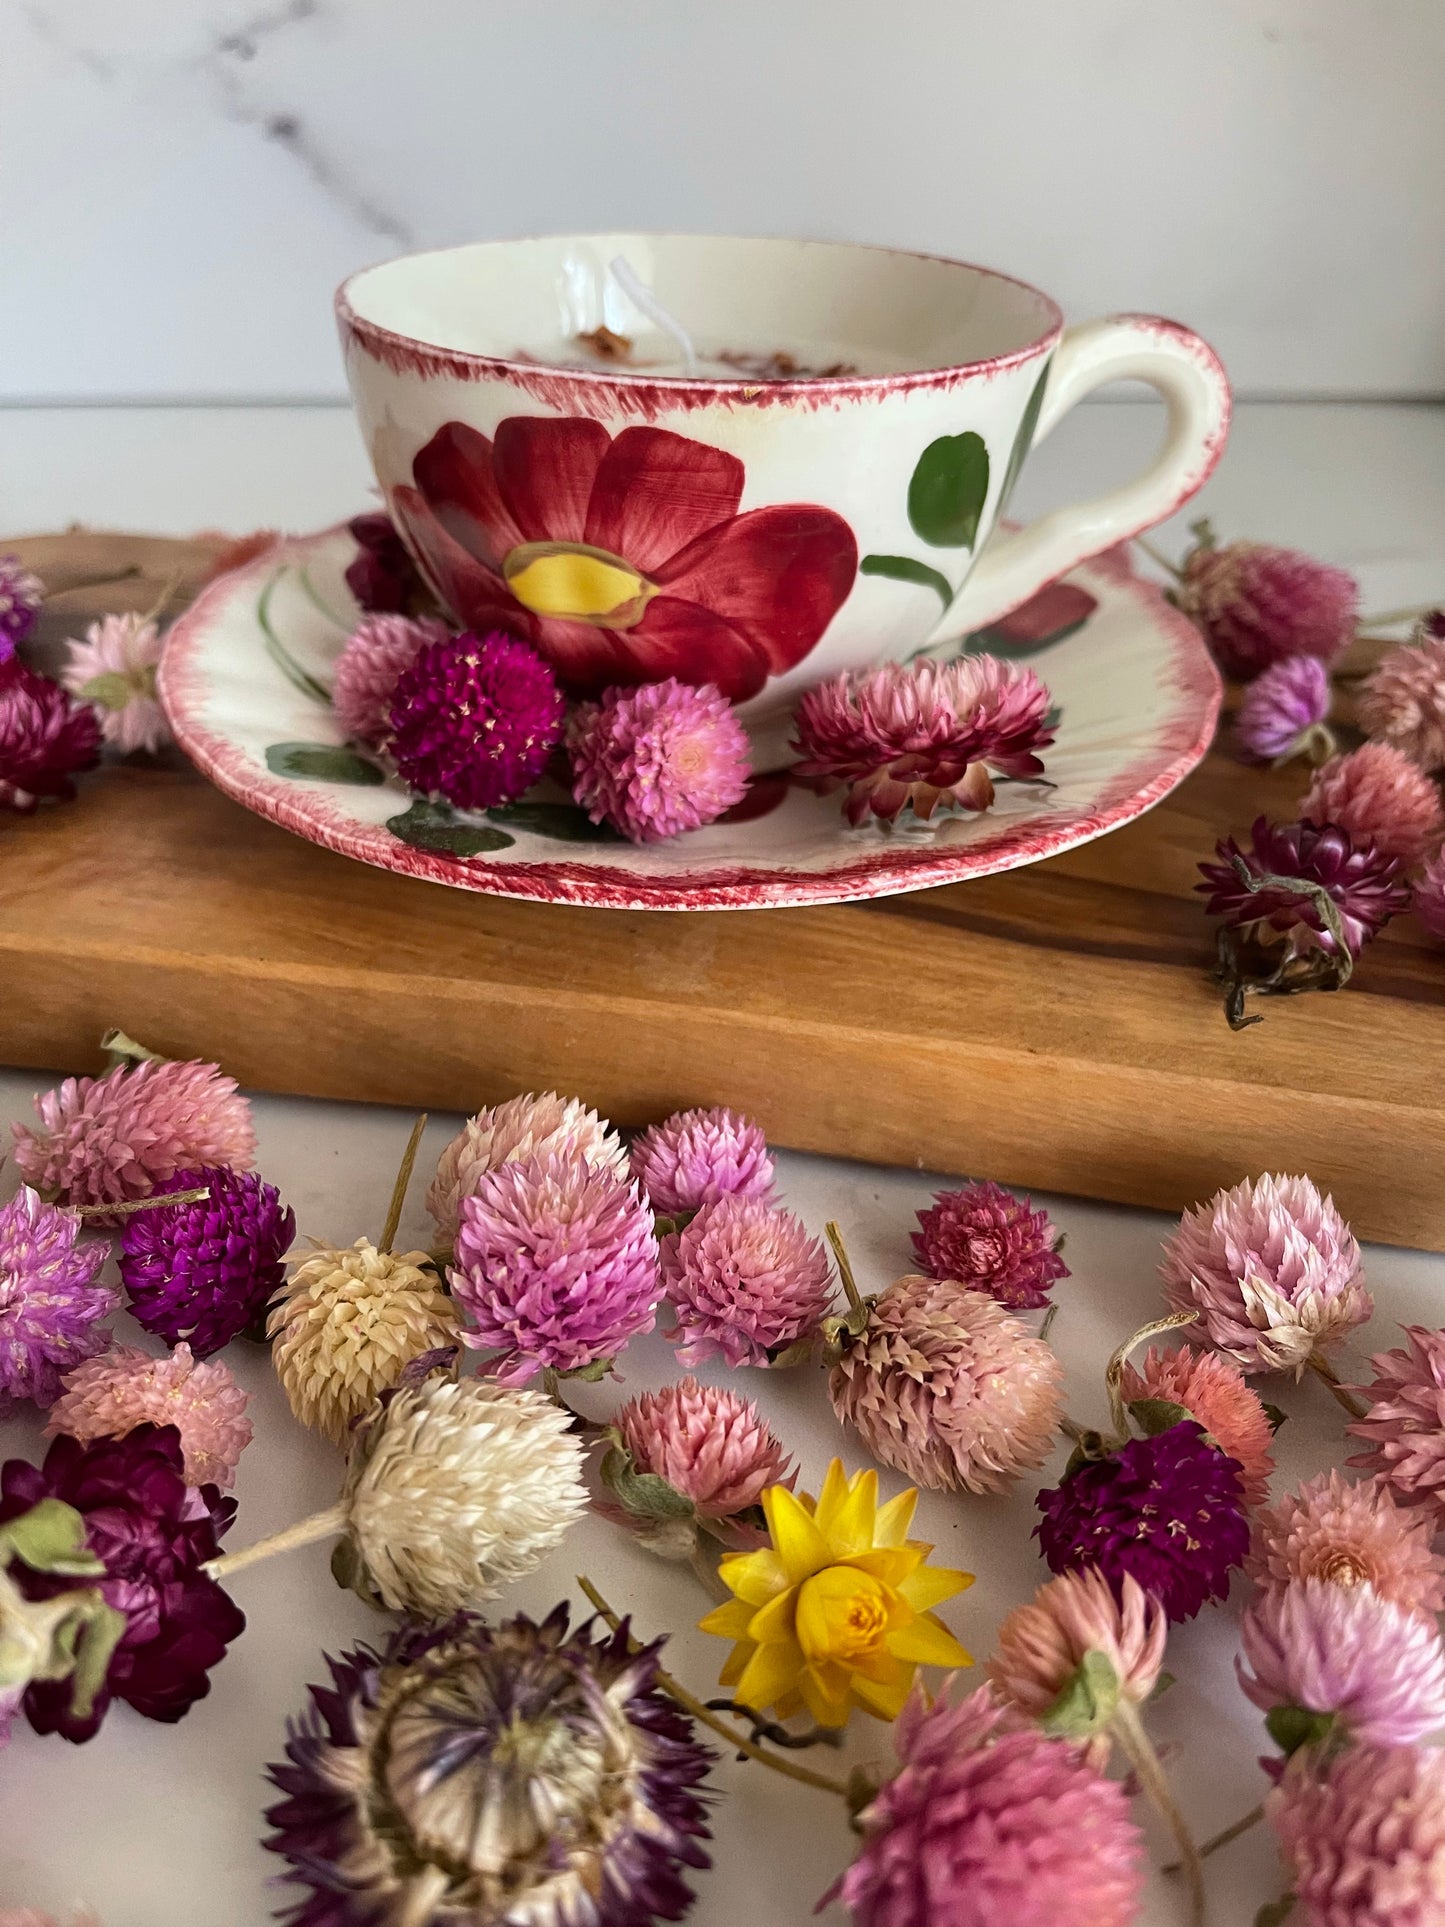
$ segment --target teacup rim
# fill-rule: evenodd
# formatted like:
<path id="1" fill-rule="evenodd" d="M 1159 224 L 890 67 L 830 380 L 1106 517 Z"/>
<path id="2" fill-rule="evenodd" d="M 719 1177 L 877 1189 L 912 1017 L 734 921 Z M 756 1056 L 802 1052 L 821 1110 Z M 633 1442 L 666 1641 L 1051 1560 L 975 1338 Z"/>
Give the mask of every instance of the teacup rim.
<path id="1" fill-rule="evenodd" d="M 932 251 L 812 236 L 715 234 L 676 229 L 628 230 L 647 240 L 674 240 L 793 242 L 935 262 L 1019 287 L 1041 304 L 1049 321 L 1046 329 L 1027 344 L 1000 354 L 944 363 L 929 368 L 856 375 L 793 377 L 762 381 L 755 376 L 670 375 L 617 368 L 575 368 L 454 348 L 388 327 L 356 312 L 349 291 L 365 276 L 382 268 L 459 252 L 477 246 L 604 238 L 602 231 L 498 236 L 390 255 L 351 271 L 336 288 L 333 308 L 340 324 L 394 366 L 441 368 L 470 380 L 488 376 L 528 385 L 540 376 L 590 391 L 616 389 L 625 394 L 656 388 L 677 398 L 753 401 L 763 391 L 778 401 L 801 395 L 848 397 L 954 385 L 961 379 L 992 375 L 1046 356 L 1056 347 L 1065 326 L 1060 303 L 1033 283 L 1004 270 Z"/>

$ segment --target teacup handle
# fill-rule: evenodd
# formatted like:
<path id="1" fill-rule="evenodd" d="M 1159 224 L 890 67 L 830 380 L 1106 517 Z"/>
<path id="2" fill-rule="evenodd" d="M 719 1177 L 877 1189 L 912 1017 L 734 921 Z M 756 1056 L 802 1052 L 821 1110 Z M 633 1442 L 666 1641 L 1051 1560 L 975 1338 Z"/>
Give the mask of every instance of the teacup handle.
<path id="1" fill-rule="evenodd" d="M 1073 566 L 1165 520 L 1203 485 L 1223 452 L 1231 411 L 1231 389 L 1219 358 L 1203 339 L 1173 321 L 1147 315 L 1125 315 L 1089 322 L 1066 331 L 1052 359 L 1033 441 L 1035 447 L 1074 405 L 1099 386 L 1121 379 L 1141 380 L 1156 389 L 1169 408 L 1165 444 L 1150 466 L 1134 480 L 1082 503 L 1054 510 L 1021 530 L 996 529 L 932 637 L 930 645 L 974 631 L 1002 617 Z"/>

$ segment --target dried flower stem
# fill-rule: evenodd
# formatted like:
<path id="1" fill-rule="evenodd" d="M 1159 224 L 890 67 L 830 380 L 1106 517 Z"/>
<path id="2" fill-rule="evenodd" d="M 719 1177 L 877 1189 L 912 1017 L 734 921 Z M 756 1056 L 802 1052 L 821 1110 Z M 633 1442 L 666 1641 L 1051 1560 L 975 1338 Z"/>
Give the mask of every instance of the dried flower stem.
<path id="1" fill-rule="evenodd" d="M 1197 1322 L 1198 1314 L 1193 1310 L 1186 1310 L 1152 1321 L 1137 1330 L 1116 1349 L 1108 1361 L 1105 1374 L 1105 1384 L 1110 1406 L 1111 1421 L 1121 1441 L 1127 1442 L 1129 1435 L 1128 1417 L 1122 1397 L 1122 1377 L 1129 1355 L 1139 1344 L 1152 1337 Z"/>
<path id="2" fill-rule="evenodd" d="M 1180 1852 L 1180 1865 L 1189 1886 L 1191 1927 L 1202 1927 L 1207 1914 L 1201 1857 L 1183 1815 L 1176 1802 L 1157 1755 L 1130 1700 L 1121 1698 L 1112 1722 L 1113 1731 L 1134 1772 L 1142 1791 L 1170 1828 Z"/>
<path id="3" fill-rule="evenodd" d="M 1333 1368 L 1317 1350 L 1311 1353 L 1307 1361 L 1309 1369 L 1315 1373 L 1328 1388 L 1335 1400 L 1356 1420 L 1367 1417 L 1368 1407 L 1345 1388 Z"/>
<path id="4" fill-rule="evenodd" d="M 428 1114 L 422 1112 L 415 1121 L 399 1168 L 378 1247 L 381 1252 L 388 1253 L 392 1251 L 411 1178 L 421 1138 L 428 1122 Z"/>
<path id="5" fill-rule="evenodd" d="M 1177 581 L 1183 581 L 1183 571 L 1150 542 L 1137 535 L 1134 539 L 1137 547 L 1152 561 Z"/>
<path id="6" fill-rule="evenodd" d="M 792 1779 L 847 1800 L 850 1789 L 845 1782 L 814 1772 L 747 1740 L 666 1672 L 659 1670 L 656 1675 L 656 1683 L 676 1704 L 720 1737 L 732 1748 Z M 620 1630 L 622 1622 L 597 1589 L 585 1576 L 577 1575 L 577 1583 L 595 1609 L 615 1632 Z M 636 1650 L 638 1642 L 631 1638 L 630 1645 Z"/>
<path id="7" fill-rule="evenodd" d="M 409 1880 L 402 1897 L 400 1910 L 395 1919 L 395 1927 L 428 1927 L 434 1917 L 436 1908 L 451 1883 L 451 1876 L 445 1869 L 435 1866 L 429 1866 Z"/>
<path id="8" fill-rule="evenodd" d="M 338 1536 L 348 1529 L 349 1517 L 346 1507 L 337 1503 L 247 1547 L 206 1562 L 202 1568 L 211 1579 L 221 1580 L 279 1553 L 298 1548 L 325 1538 Z"/>
<path id="9" fill-rule="evenodd" d="M 133 1200 L 64 1207 L 81 1217 L 124 1217 L 149 1209 L 202 1201 L 210 1197 L 210 1187 L 204 1186 L 155 1195 Z"/>
<path id="10" fill-rule="evenodd" d="M 1255 1807 L 1205 1842 L 1198 1850 L 1200 1861 L 1209 1857 L 1249 1831 L 1264 1819 L 1264 1805 L 1260 1804 Z M 1166 1875 L 1180 1872 L 1184 1863 L 1177 1861 L 1166 1864 L 1162 1870 Z"/>
<path id="11" fill-rule="evenodd" d="M 123 1064 L 162 1063 L 169 1061 L 163 1054 L 153 1051 L 118 1028 L 112 1027 L 100 1039 L 100 1048 L 107 1056 L 109 1069 L 114 1069 Z"/>
<path id="12" fill-rule="evenodd" d="M 825 1234 L 832 1249 L 842 1283 L 851 1309 L 860 1312 L 864 1310 L 864 1304 L 855 1279 L 839 1227 L 836 1222 L 828 1221 L 825 1226 Z"/>

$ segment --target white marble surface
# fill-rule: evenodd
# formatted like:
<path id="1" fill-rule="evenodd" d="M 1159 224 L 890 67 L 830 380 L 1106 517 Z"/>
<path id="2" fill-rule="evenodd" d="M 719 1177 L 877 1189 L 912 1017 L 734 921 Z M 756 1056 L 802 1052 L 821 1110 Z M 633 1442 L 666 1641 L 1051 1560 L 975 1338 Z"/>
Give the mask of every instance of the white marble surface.
<path id="1" fill-rule="evenodd" d="M 314 396 L 340 392 L 329 296 L 345 272 L 391 253 L 487 236 L 625 226 L 803 234 L 885 242 L 987 261 L 1042 283 L 1079 319 L 1123 308 L 1176 314 L 1215 340 L 1243 391 L 1414 394 L 1444 391 L 1445 122 L 1438 110 L 1445 14 L 1435 0 L 1200 0 L 1162 7 L 1156 0 L 833 0 L 833 4 L 684 0 L 415 0 L 0 0 L 0 394 L 8 398 Z"/>

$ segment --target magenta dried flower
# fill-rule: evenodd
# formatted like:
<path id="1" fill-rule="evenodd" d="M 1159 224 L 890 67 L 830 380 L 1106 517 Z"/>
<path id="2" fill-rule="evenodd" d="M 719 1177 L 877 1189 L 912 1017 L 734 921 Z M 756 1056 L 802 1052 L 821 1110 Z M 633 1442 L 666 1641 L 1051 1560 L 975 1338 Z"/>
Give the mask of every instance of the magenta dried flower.
<path id="1" fill-rule="evenodd" d="M 1445 813 L 1436 783 L 1403 752 L 1384 742 L 1367 742 L 1358 749 L 1332 760 L 1316 772 L 1300 812 L 1306 822 L 1319 826 L 1331 824 L 1343 830 L 1359 847 L 1372 843 L 1383 854 L 1411 867 L 1438 848 L 1445 833 Z"/>
<path id="2" fill-rule="evenodd" d="M 726 698 L 711 684 L 692 687 L 671 678 L 660 682 L 605 691 L 597 703 L 580 703 L 573 711 L 567 734 L 575 798 L 595 823 L 609 822 L 635 843 L 655 842 L 710 824 L 745 797 L 749 775 L 749 740 Z"/>
<path id="3" fill-rule="evenodd" d="M 422 589 L 421 578 L 390 517 L 380 510 L 354 517 L 347 526 L 358 545 L 358 553 L 345 571 L 345 581 L 361 608 L 367 612 L 396 613 L 409 609 Z"/>
<path id="4" fill-rule="evenodd" d="M 722 1106 L 681 1111 L 642 1132 L 630 1147 L 631 1170 L 657 1213 L 677 1217 L 729 1193 L 772 1201 L 775 1167 L 761 1128 L 742 1114 Z"/>
<path id="5" fill-rule="evenodd" d="M 1291 1759 L 1264 1803 L 1265 1817 L 1278 1842 L 1295 1904 L 1288 1927 L 1439 1927 L 1445 1884 L 1445 1751 L 1433 1746 L 1376 1746 L 1360 1744 L 1343 1750 L 1304 1748 Z"/>
<path id="6" fill-rule="evenodd" d="M 68 799 L 75 795 L 74 775 L 94 767 L 99 760 L 101 737 L 95 714 L 88 706 L 76 703 L 58 683 L 26 667 L 16 656 L 0 654 L 0 806 L 22 814 L 32 813 L 43 798 Z"/>
<path id="7" fill-rule="evenodd" d="M 727 1194 L 702 1207 L 686 1227 L 663 1241 L 662 1258 L 664 1291 L 677 1313 L 677 1324 L 665 1334 L 678 1348 L 678 1358 L 689 1367 L 720 1356 L 730 1365 L 767 1365 L 769 1355 L 816 1329 L 831 1305 L 832 1283 L 828 1260 L 819 1241 L 810 1238 L 801 1221 L 760 1198 Z"/>
<path id="8" fill-rule="evenodd" d="M 1227 1595 L 1232 1570 L 1241 1565 L 1249 1549 L 1249 1529 L 1243 1508 L 1241 1472 L 1238 1464 L 1209 1442 L 1198 1423 L 1188 1419 L 1154 1436 L 1129 1441 L 1115 1454 L 1080 1464 L 1058 1487 L 1038 1493 L 1036 1503 L 1043 1516 L 1035 1532 L 1047 1565 L 1055 1574 L 1096 1565 L 1117 1588 L 1126 1573 L 1158 1598 L 1172 1623 L 1192 1618 L 1207 1601 Z"/>
<path id="9" fill-rule="evenodd" d="M 363 617 L 338 656 L 333 668 L 332 705 L 349 740 L 374 748 L 380 746 L 388 735 L 390 708 L 401 673 L 411 668 L 425 645 L 448 643 L 451 634 L 442 622 L 432 618 L 414 619 L 398 614 L 372 614 Z"/>
<path id="10" fill-rule="evenodd" d="M 120 1439 L 103 1439 L 86 1446 L 65 1435 L 54 1440 L 41 1467 L 13 1459 L 0 1468 L 0 1525 L 48 1498 L 57 1499 L 83 1515 L 88 1548 L 107 1569 L 98 1584 L 106 1603 L 124 1616 L 126 1624 L 93 1707 L 86 1718 L 72 1713 L 69 1680 L 33 1680 L 24 1697 L 25 1716 L 39 1733 L 59 1732 L 72 1741 L 86 1741 L 98 1728 L 113 1697 L 124 1700 L 146 1718 L 174 1723 L 210 1690 L 208 1675 L 246 1624 L 243 1616 L 222 1588 L 200 1569 L 220 1552 L 219 1541 L 235 1514 L 234 1501 L 221 1498 L 215 1487 L 190 1488 L 184 1480 L 181 1440 L 175 1428 L 143 1424 Z M 9 1573 L 28 1598 L 43 1599 L 74 1585 L 74 1579 L 28 1572 L 17 1560 Z"/>
<path id="11" fill-rule="evenodd" d="M 1245 1371 L 1288 1370 L 1301 1374 L 1313 1353 L 1327 1351 L 1373 1314 L 1373 1300 L 1364 1283 L 1359 1245 L 1330 1197 L 1324 1196 L 1307 1176 L 1265 1175 L 1256 1180 L 1247 1179 L 1183 1214 L 1178 1228 L 1165 1243 L 1160 1272 L 1172 1307 L 1196 1312 L 1210 1342 Z"/>
<path id="12" fill-rule="evenodd" d="M 1207 897 L 1206 914 L 1221 918 L 1219 977 L 1226 987 L 1225 1013 L 1234 1029 L 1257 1020 L 1242 1016 L 1246 993 L 1287 994 L 1310 989 L 1339 989 L 1349 980 L 1355 959 L 1380 929 L 1411 902 L 1400 862 L 1371 843 L 1357 846 L 1343 828 L 1306 822 L 1280 826 L 1261 816 L 1253 824 L 1250 849 L 1242 850 L 1232 836 L 1216 844 L 1217 861 L 1198 864 L 1204 880 L 1195 890 Z"/>
<path id="13" fill-rule="evenodd" d="M 858 1818 L 863 1837 L 856 1859 L 824 1899 L 844 1901 L 858 1927 L 1060 1927 L 1126 1927 L 1135 1920 L 1142 1887 L 1143 1843 L 1123 1787 L 1094 1769 L 1073 1744 L 1050 1738 L 1000 1705 L 986 1686 L 952 1706 L 944 1696 L 930 1703 L 917 1688 L 892 1729 L 900 1768 Z"/>
<path id="14" fill-rule="evenodd" d="M 389 752 L 403 780 L 414 793 L 440 796 L 461 809 L 483 810 L 516 801 L 541 775 L 562 731 L 565 704 L 551 666 L 525 644 L 499 631 L 480 636 L 468 632 L 425 645 L 395 685 L 389 715 Z"/>
<path id="15" fill-rule="evenodd" d="M 1194 525 L 1198 544 L 1185 558 L 1175 601 L 1200 627 L 1220 668 L 1235 681 L 1247 681 L 1283 658 L 1306 655 L 1332 662 L 1352 641 L 1358 620 L 1358 585 L 1350 574 L 1296 550 L 1244 540 L 1218 548 L 1206 522 Z"/>
<path id="16" fill-rule="evenodd" d="M 254 1173 L 209 1166 L 175 1175 L 175 1190 L 207 1189 L 208 1197 L 190 1202 L 158 1206 L 132 1214 L 123 1225 L 118 1263 L 132 1313 L 143 1329 L 174 1345 L 185 1339 L 196 1357 L 205 1359 L 257 1322 L 284 1279 L 283 1260 L 295 1237 L 295 1215 L 281 1204 L 278 1190 Z"/>
<path id="17" fill-rule="evenodd" d="M 1445 1530 L 1445 1331 L 1405 1326 L 1406 1346 L 1372 1356 L 1373 1379 L 1369 1385 L 1353 1387 L 1367 1400 L 1368 1412 L 1346 1428 L 1351 1435 L 1367 1442 L 1369 1449 L 1349 1459 L 1349 1464 L 1376 1474 L 1403 1504 L 1427 1507 L 1437 1530 Z"/>
<path id="18" fill-rule="evenodd" d="M 991 806 L 995 792 L 989 771 L 1010 778 L 1036 777 L 1044 770 L 1038 753 L 1055 740 L 1048 722 L 1051 695 L 1032 669 L 981 653 L 948 662 L 886 663 L 874 670 L 842 672 L 804 694 L 794 720 L 795 775 L 822 794 L 844 786 L 846 819 L 855 826 L 871 815 L 890 824 L 909 806 L 918 818 L 928 821 L 940 806 L 979 811 Z"/>
<path id="19" fill-rule="evenodd" d="M 614 1420 L 636 1472 L 656 1474 L 693 1503 L 702 1518 L 726 1519 L 757 1503 L 765 1486 L 791 1483 L 792 1469 L 786 1449 L 752 1402 L 729 1390 L 704 1386 L 690 1376 L 659 1391 L 634 1397 L 621 1407 Z"/>
<path id="20" fill-rule="evenodd" d="M 1343 1587 L 1321 1578 L 1308 1578 L 1260 1593 L 1245 1612 L 1241 1627 L 1243 1653 L 1252 1671 L 1236 1660 L 1240 1685 L 1252 1703 L 1271 1714 L 1284 1707 L 1334 1720 L 1357 1742 L 1387 1746 L 1420 1740 L 1445 1721 L 1445 1650 L 1433 1619 L 1379 1596 L 1368 1584 Z"/>
<path id="21" fill-rule="evenodd" d="M 1014 1311 L 1047 1306 L 1052 1285 L 1070 1273 L 1056 1251 L 1060 1235 L 1046 1212 L 989 1180 L 937 1195 L 933 1208 L 918 1213 L 920 1230 L 912 1236 L 913 1249 L 923 1271 L 936 1281 L 953 1280 L 989 1295 Z"/>
<path id="22" fill-rule="evenodd" d="M 115 1312 L 120 1294 L 96 1280 L 109 1252 L 104 1241 L 77 1245 L 80 1222 L 74 1214 L 43 1202 L 34 1190 L 23 1184 L 16 1196 L 0 1208 L 0 1419 L 8 1414 L 17 1400 L 30 1400 L 45 1409 L 59 1394 L 62 1373 L 110 1345 L 111 1331 L 98 1322 Z"/>
<path id="23" fill-rule="evenodd" d="M 290 1726 L 285 1761 L 268 1769 L 283 1798 L 267 1811 L 269 1849 L 290 1863 L 286 1878 L 304 1892 L 285 1912 L 292 1927 L 465 1927 L 504 1927 L 641 1927 L 682 1918 L 693 1902 L 684 1871 L 709 1866 L 702 1783 L 712 1756 L 696 1742 L 692 1720 L 659 1689 L 659 1643 L 632 1650 L 626 1626 L 612 1634 L 570 1629 L 565 1605 L 537 1625 L 520 1615 L 493 1628 L 465 1613 L 436 1626 L 406 1624 L 379 1653 L 363 1648 L 329 1661 L 331 1683 L 311 1689 L 312 1706 Z"/>
<path id="24" fill-rule="evenodd" d="M 146 1062 L 119 1065 L 102 1078 L 71 1078 L 35 1098 L 39 1128 L 14 1124 L 16 1162 L 27 1183 L 70 1204 L 87 1205 L 135 1200 L 172 1187 L 176 1172 L 205 1164 L 249 1168 L 256 1149 L 250 1106 L 232 1079 L 207 1062 Z"/>
<path id="25" fill-rule="evenodd" d="M 1370 738 L 1394 746 L 1428 772 L 1445 767 L 1445 621 L 1438 615 L 1421 623 L 1411 641 L 1390 649 L 1360 686 L 1357 708 L 1358 722 Z"/>
<path id="26" fill-rule="evenodd" d="M 238 1458 L 254 1436 L 246 1411 L 251 1395 L 240 1388 L 224 1362 L 199 1363 L 184 1341 L 169 1355 L 157 1359 L 137 1348 L 120 1345 L 71 1369 L 47 1419 L 46 1437 L 64 1433 L 86 1444 L 100 1438 L 120 1438 L 142 1423 L 175 1426 L 181 1438 L 186 1483 L 193 1486 L 213 1484 L 224 1492 L 233 1489 Z"/>
<path id="27" fill-rule="evenodd" d="M 0 558 L 0 664 L 13 654 L 15 646 L 27 640 L 34 630 L 44 598 L 44 588 L 39 578 L 14 554 L 2 554 Z"/>
<path id="28" fill-rule="evenodd" d="M 1334 739 L 1326 724 L 1331 705 L 1330 673 L 1323 660 L 1313 655 L 1293 655 L 1269 666 L 1248 685 L 1235 718 L 1235 732 L 1242 760 L 1250 763 L 1279 765 L 1303 755 L 1319 761 L 1333 752 Z"/>
<path id="29" fill-rule="evenodd" d="M 471 1327 L 461 1334 L 467 1346 L 501 1353 L 487 1362 L 488 1373 L 505 1385 L 523 1385 L 544 1368 L 570 1373 L 611 1360 L 634 1336 L 653 1330 L 662 1287 L 652 1218 L 636 1189 L 607 1165 L 592 1163 L 581 1149 L 562 1148 L 515 1158 L 481 1174 L 472 1192 L 461 1199 L 454 1267 L 448 1275 L 453 1295 Z"/>

